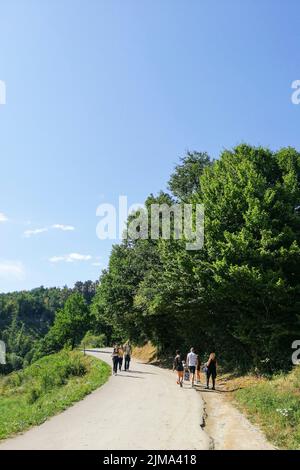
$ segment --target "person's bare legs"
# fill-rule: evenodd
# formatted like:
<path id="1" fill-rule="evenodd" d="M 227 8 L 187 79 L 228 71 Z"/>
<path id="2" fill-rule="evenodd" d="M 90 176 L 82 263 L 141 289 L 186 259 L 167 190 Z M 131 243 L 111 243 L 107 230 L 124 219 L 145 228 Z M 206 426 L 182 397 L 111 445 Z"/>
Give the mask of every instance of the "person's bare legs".
<path id="1" fill-rule="evenodd" d="M 190 375 L 192 383 L 192 388 L 194 386 L 195 374 L 195 373 L 190 372 Z"/>
<path id="2" fill-rule="evenodd" d="M 178 382 L 181 387 L 183 386 L 183 371 L 178 371 Z"/>

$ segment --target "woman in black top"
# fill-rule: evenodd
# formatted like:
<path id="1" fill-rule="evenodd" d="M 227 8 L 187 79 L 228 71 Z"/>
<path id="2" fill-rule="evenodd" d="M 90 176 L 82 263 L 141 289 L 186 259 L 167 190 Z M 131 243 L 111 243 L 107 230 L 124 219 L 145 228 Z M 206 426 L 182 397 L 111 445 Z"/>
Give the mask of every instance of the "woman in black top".
<path id="1" fill-rule="evenodd" d="M 217 372 L 217 364 L 216 357 L 215 353 L 211 353 L 209 357 L 209 359 L 206 365 L 207 371 L 206 370 L 207 380 L 207 384 L 206 389 L 209 389 L 209 382 L 211 376 L 212 378 L 212 382 L 213 386 L 212 389 L 215 390 L 215 383 Z"/>
<path id="2" fill-rule="evenodd" d="M 176 370 L 178 375 L 177 382 L 180 386 L 181 388 L 183 385 L 183 376 L 184 368 L 182 358 L 179 350 L 176 350 L 176 355 L 174 359 L 173 367 L 173 371 Z"/>

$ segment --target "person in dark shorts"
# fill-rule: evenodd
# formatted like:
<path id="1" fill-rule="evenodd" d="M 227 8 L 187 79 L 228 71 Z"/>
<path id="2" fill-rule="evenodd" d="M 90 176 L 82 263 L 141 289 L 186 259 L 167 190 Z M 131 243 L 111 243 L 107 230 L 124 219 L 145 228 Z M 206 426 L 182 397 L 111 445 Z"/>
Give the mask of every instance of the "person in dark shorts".
<path id="1" fill-rule="evenodd" d="M 210 377 L 212 377 L 212 381 L 213 387 L 212 385 L 212 390 L 215 390 L 215 384 L 217 373 L 217 367 L 216 354 L 213 352 L 212 352 L 209 357 L 209 359 L 206 365 L 207 371 L 206 369 L 207 383 L 206 389 L 209 389 L 209 385 Z"/>
<path id="2" fill-rule="evenodd" d="M 189 354 L 188 352 L 186 363 L 187 361 L 187 366 L 189 367 L 191 379 L 192 381 L 192 387 L 194 387 L 195 372 L 197 363 L 197 356 L 194 351 L 194 348 L 191 348 Z"/>
<path id="3" fill-rule="evenodd" d="M 183 374 L 184 370 L 183 361 L 179 350 L 176 350 L 176 355 L 174 359 L 173 366 L 173 371 L 176 370 L 177 372 L 177 383 L 181 388 L 183 385 Z"/>

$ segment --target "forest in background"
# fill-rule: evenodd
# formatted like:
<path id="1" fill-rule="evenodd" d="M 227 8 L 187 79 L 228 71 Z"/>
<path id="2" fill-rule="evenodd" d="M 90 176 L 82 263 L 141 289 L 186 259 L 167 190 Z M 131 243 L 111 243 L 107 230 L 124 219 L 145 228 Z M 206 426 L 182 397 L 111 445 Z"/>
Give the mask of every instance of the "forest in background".
<path id="1" fill-rule="evenodd" d="M 201 356 L 214 350 L 224 368 L 270 373 L 291 368 L 292 342 L 300 337 L 300 184 L 300 155 L 294 148 L 284 148 L 274 153 L 270 149 L 242 144 L 231 150 L 224 150 L 218 160 L 212 160 L 206 153 L 188 152 L 175 167 L 168 183 L 168 191 L 150 195 L 145 202 L 146 208 L 153 204 L 203 204 L 205 209 L 205 227 L 204 246 L 201 250 L 187 251 L 185 239 L 157 239 L 128 238 L 113 246 L 107 270 L 103 271 L 98 285 L 88 280 L 88 297 L 83 289 L 37 289 L 27 292 L 0 295 L 0 338 L 7 342 L 8 350 L 8 363 L 6 371 L 21 367 L 65 347 L 74 348 L 83 340 L 110 343 L 127 339 L 138 345 L 150 340 L 157 346 L 160 355 L 172 354 L 178 348 L 185 352 L 193 345 Z M 129 223 L 138 213 L 129 215 Z"/>
<path id="2" fill-rule="evenodd" d="M 49 288 L 39 287 L 30 291 L 23 291 L 4 294 L 0 294 L 0 340 L 4 341 L 6 345 L 6 365 L 0 365 L 0 373 L 8 373 L 28 365 L 34 360 L 44 355 L 43 342 L 47 334 L 53 325 L 56 315 L 65 308 L 67 300 L 72 296 L 89 305 L 94 297 L 98 282 L 89 281 L 85 282 L 78 281 L 72 289 L 67 287 L 59 288 Z M 57 351 L 62 348 L 66 341 L 56 348 Z"/>

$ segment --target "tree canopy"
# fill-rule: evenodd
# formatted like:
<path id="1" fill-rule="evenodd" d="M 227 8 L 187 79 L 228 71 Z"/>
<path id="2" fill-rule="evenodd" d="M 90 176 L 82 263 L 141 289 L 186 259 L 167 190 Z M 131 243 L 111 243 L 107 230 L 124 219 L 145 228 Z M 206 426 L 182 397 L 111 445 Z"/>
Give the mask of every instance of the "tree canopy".
<path id="1" fill-rule="evenodd" d="M 300 215 L 296 209 L 300 202 L 300 155 L 295 149 L 287 148 L 274 152 L 268 149 L 242 144 L 231 150 L 225 150 L 215 162 L 204 153 L 188 153 L 176 167 L 168 186 L 179 203 L 205 204 L 205 240 L 203 250 L 187 251 L 183 240 L 170 239 L 125 241 L 113 248 L 108 269 L 102 276 L 92 307 L 98 322 L 110 325 L 111 331 L 136 340 L 150 339 L 162 350 L 169 351 L 194 345 L 202 354 L 215 349 L 229 367 L 272 371 L 290 366 L 291 344 L 300 332 L 299 318 L 300 286 Z M 155 196 L 151 195 L 145 204 L 155 202 Z"/>

